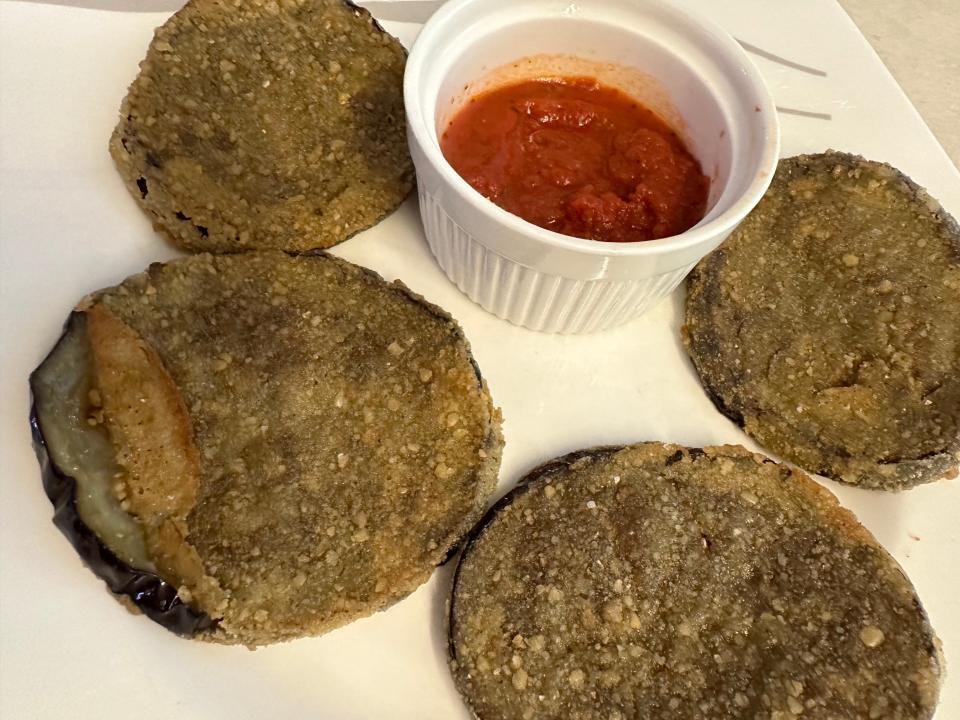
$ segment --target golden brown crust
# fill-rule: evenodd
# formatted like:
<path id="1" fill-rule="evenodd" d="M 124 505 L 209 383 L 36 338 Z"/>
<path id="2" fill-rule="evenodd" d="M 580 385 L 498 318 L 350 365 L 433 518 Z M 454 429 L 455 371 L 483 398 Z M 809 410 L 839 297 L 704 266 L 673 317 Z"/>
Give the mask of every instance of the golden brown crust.
<path id="1" fill-rule="evenodd" d="M 901 489 L 950 475 L 960 460 L 960 230 L 954 220 L 918 186 L 889 166 L 840 152 L 783 159 L 768 194 L 725 243 L 700 263 L 689 278 L 684 342 L 704 385 L 717 407 L 765 447 L 809 470 L 848 483 L 876 489 Z"/>
<path id="2" fill-rule="evenodd" d="M 102 414 L 116 452 L 117 463 L 124 471 L 114 486 L 114 492 L 123 509 L 135 518 L 141 527 L 150 558 L 161 576 L 178 588 L 184 600 L 211 610 L 223 607 L 224 595 L 217 582 L 206 574 L 202 560 L 187 540 L 189 532 L 187 518 L 196 503 L 200 482 L 200 463 L 197 449 L 193 442 L 190 418 L 176 385 L 164 368 L 158 355 L 130 328 L 102 305 L 96 304 L 86 311 L 86 325 L 93 356 L 93 383 L 102 403 Z"/>
<path id="3" fill-rule="evenodd" d="M 473 525 L 495 484 L 501 444 L 499 415 L 478 375 L 460 329 L 445 312 L 371 272 L 326 255 L 291 257 L 277 251 L 224 256 L 201 255 L 152 268 L 91 300 L 125 322 L 156 353 L 187 406 L 200 459 L 199 496 L 187 519 L 188 539 L 228 598 L 224 608 L 199 607 L 221 621 L 211 640 L 254 645 L 326 631 L 391 604 L 419 586 Z"/>
<path id="4" fill-rule="evenodd" d="M 754 717 L 854 720 L 869 716 L 925 720 L 933 714 L 943 667 L 937 642 L 913 589 L 897 564 L 836 500 L 804 474 L 734 445 L 694 450 L 656 442 L 577 452 L 533 470 L 479 525 L 461 556 L 451 600 L 449 625 L 454 679 L 478 718 L 504 720 L 536 717 L 627 720 L 687 717 L 727 719 Z"/>
<path id="5" fill-rule="evenodd" d="M 121 119 L 110 141 L 110 151 L 129 189 L 153 220 L 178 245 L 190 251 L 232 252 L 268 248 L 300 251 L 331 246 L 374 224 L 398 206 L 413 186 L 413 171 L 406 144 L 402 92 L 405 51 L 396 39 L 383 32 L 368 13 L 342 0 L 281 0 L 230 2 L 223 0 L 191 0 L 158 30 L 121 109 Z"/>
<path id="6" fill-rule="evenodd" d="M 195 504 L 199 482 L 199 456 L 192 440 L 192 430 L 189 415 L 175 384 L 163 367 L 158 355 L 129 327 L 99 303 L 86 312 L 88 333 L 94 358 L 95 386 L 99 392 L 119 463 L 128 473 L 126 495 L 131 511 L 143 519 L 155 516 L 185 516 Z"/>

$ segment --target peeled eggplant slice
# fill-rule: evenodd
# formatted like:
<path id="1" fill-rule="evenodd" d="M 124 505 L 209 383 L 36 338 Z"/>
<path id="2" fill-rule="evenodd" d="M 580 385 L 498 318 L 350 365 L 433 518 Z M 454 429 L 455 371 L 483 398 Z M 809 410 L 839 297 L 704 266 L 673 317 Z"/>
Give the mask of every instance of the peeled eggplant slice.
<path id="1" fill-rule="evenodd" d="M 92 382 L 91 352 L 84 313 L 76 312 L 70 316 L 61 339 L 30 379 L 32 397 L 31 424 L 34 447 L 41 466 L 44 489 L 54 506 L 54 523 L 68 539 L 88 566 L 117 595 L 126 598 L 149 617 L 177 634 L 189 636 L 212 627 L 215 623 L 208 615 L 189 606 L 178 596 L 177 589 L 158 575 L 145 547 L 141 531 L 132 517 L 124 511 L 110 488 L 119 470 L 105 428 L 88 421 L 96 412 L 96 390 Z"/>

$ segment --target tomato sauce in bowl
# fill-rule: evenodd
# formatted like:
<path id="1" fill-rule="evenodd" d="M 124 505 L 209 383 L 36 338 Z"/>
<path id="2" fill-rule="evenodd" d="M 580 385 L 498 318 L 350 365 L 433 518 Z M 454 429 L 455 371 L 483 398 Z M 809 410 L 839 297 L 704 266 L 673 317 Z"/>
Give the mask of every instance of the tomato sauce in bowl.
<path id="1" fill-rule="evenodd" d="M 710 180 L 676 133 L 656 114 L 622 92 L 585 77 L 529 80 L 499 87 L 471 98 L 450 122 L 441 137 L 441 151 L 449 163 L 471 186 L 502 208 L 540 227 L 575 237 L 610 242 L 637 242 L 680 234 L 698 223 L 705 214 Z"/>

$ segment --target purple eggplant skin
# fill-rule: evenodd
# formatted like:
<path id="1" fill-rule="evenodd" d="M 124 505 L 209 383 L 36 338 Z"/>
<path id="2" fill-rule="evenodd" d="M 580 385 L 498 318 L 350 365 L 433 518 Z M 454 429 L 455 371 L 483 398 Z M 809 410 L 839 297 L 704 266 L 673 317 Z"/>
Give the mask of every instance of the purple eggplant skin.
<path id="1" fill-rule="evenodd" d="M 187 637 L 213 629 L 217 622 L 206 614 L 192 608 L 181 600 L 175 587 L 154 573 L 130 567 L 105 546 L 81 518 L 76 505 L 77 484 L 75 479 L 61 470 L 50 455 L 33 398 L 35 394 L 35 376 L 43 368 L 42 364 L 30 377 L 31 402 L 30 421 L 34 449 L 40 465 L 44 490 L 54 507 L 53 521 L 94 574 L 105 582 L 112 593 L 127 598 L 148 617 L 174 633 Z M 58 345 L 69 333 L 82 314 L 74 311 L 68 320 Z"/>
<path id="2" fill-rule="evenodd" d="M 349 9 L 358 17 L 369 19 L 376 30 L 383 34 L 388 34 L 380 23 L 372 14 L 369 10 L 358 5 L 351 0 L 344 0 L 344 5 Z M 404 48 L 405 54 L 407 50 Z"/>

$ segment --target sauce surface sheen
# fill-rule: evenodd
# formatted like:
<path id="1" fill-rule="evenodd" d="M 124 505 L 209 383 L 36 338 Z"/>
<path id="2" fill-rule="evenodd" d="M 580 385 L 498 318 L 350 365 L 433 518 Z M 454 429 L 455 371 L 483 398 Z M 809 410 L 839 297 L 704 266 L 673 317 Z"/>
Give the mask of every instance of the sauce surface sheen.
<path id="1" fill-rule="evenodd" d="M 571 236 L 610 242 L 635 242 L 676 235 L 694 226 L 705 215 L 709 180 L 679 137 L 659 116 L 624 93 L 586 77 L 529 80 L 502 86 L 475 96 L 455 115 L 441 136 L 441 150 L 454 169 L 476 190 L 504 209 L 538 226 Z"/>

